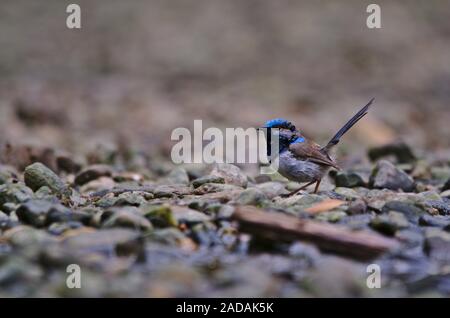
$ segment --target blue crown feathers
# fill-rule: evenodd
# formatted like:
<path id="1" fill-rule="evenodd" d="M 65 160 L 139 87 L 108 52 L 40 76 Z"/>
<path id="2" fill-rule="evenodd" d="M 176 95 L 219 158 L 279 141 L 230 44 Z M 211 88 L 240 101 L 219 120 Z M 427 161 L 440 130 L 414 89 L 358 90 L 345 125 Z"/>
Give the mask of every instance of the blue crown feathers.
<path id="1" fill-rule="evenodd" d="M 266 128 L 268 128 L 281 127 L 290 125 L 290 122 L 286 120 L 281 118 L 276 118 L 278 119 L 273 119 L 266 122 L 264 126 Z"/>

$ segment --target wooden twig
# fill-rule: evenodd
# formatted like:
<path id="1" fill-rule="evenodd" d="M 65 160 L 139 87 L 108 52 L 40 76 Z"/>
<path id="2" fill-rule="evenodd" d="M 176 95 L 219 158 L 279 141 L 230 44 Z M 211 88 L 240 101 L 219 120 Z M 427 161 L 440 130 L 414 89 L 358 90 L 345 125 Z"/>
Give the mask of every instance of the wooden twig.
<path id="1" fill-rule="evenodd" d="M 272 213 L 250 206 L 238 206 L 231 217 L 238 222 L 241 231 L 249 233 L 256 236 L 260 236 L 271 240 L 289 242 L 300 240 L 304 240 L 312 243 L 316 245 L 322 250 L 350 256 L 359 259 L 366 260 L 374 258 L 385 252 L 399 248 L 399 243 L 392 239 L 386 238 L 378 234 L 365 231 L 353 231 L 337 225 L 301 219 L 280 213 Z"/>

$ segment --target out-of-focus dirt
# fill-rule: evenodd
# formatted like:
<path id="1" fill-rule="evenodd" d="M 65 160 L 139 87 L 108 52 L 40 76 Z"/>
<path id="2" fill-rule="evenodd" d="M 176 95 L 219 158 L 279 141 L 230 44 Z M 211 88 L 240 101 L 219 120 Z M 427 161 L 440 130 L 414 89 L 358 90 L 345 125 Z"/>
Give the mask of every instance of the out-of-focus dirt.
<path id="1" fill-rule="evenodd" d="M 378 1 L 382 10 L 382 29 L 370 30 L 365 26 L 367 1 L 349 1 L 338 3 L 334 1 L 211 1 L 161 0 L 124 2 L 119 0 L 77 1 L 82 9 L 82 30 L 68 30 L 65 25 L 67 1 L 50 0 L 42 3 L 21 0 L 1 2 L 0 15 L 0 141 L 29 142 L 76 151 L 94 148 L 98 144 L 122 142 L 148 151 L 169 149 L 171 131 L 176 127 L 192 127 L 194 119 L 204 119 L 204 126 L 233 127 L 257 126 L 271 117 L 288 117 L 304 132 L 319 142 L 325 142 L 354 111 L 372 97 L 376 97 L 375 106 L 363 124 L 358 125 L 344 140 L 341 150 L 360 149 L 400 137 L 419 149 L 430 150 L 447 149 L 450 142 L 449 110 L 450 64 L 448 58 L 450 47 L 450 7 L 446 1 L 412 1 L 406 2 Z"/>

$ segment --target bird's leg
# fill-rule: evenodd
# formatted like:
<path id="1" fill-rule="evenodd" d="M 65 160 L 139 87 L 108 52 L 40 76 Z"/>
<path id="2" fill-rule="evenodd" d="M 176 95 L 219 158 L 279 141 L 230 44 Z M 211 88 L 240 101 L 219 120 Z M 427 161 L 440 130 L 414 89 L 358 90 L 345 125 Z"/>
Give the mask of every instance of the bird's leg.
<path id="1" fill-rule="evenodd" d="M 321 180 L 320 178 L 319 181 L 318 179 L 314 190 L 314 194 L 318 192 L 316 191 L 318 191 Z"/>
<path id="2" fill-rule="evenodd" d="M 298 189 L 295 190 L 287 194 L 281 196 L 284 197 L 289 197 L 293 195 L 302 190 L 303 190 L 315 182 L 316 182 L 315 180 L 303 186 Z"/>

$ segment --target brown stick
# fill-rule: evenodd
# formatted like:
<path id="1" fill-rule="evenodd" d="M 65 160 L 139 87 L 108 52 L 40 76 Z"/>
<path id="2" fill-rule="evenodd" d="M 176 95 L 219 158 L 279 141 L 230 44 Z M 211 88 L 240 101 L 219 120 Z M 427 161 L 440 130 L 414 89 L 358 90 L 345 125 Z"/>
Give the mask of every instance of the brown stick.
<path id="1" fill-rule="evenodd" d="M 321 223 L 309 220 L 303 220 L 280 213 L 272 213 L 250 206 L 241 206 L 236 208 L 232 218 L 238 221 L 242 231 L 271 240 L 289 242 L 299 240 L 305 240 L 317 245 L 322 250 L 350 256 L 360 259 L 366 260 L 374 258 L 385 252 L 398 248 L 399 246 L 398 242 L 392 239 L 386 238 L 378 234 L 365 231 L 352 231 L 343 227 L 326 223 Z"/>

